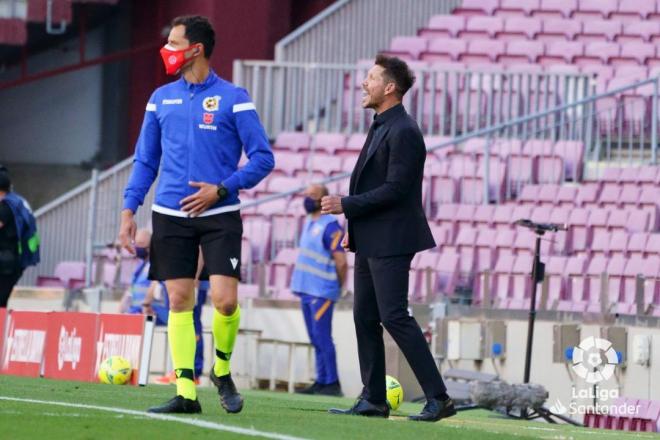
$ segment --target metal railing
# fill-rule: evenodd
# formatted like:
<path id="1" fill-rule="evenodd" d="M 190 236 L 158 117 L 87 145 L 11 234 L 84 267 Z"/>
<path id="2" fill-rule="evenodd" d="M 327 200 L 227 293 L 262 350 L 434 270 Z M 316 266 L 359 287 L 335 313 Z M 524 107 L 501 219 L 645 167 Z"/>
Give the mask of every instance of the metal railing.
<path id="1" fill-rule="evenodd" d="M 409 112 L 417 121 L 425 135 L 437 135 L 454 136 L 467 133 L 521 116 L 537 113 L 593 94 L 594 88 L 589 76 L 580 74 L 515 72 L 499 70 L 491 71 L 434 69 L 425 67 L 414 69 L 416 77 L 415 85 L 404 97 L 404 104 Z M 330 131 L 348 134 L 367 131 L 373 112 L 362 109 L 362 81 L 372 64 L 320 64 L 235 60 L 233 81 L 249 90 L 267 132 L 274 137 L 282 131 Z"/>
<path id="2" fill-rule="evenodd" d="M 355 62 L 358 58 L 372 57 L 379 51 L 387 48 L 392 37 L 398 35 L 415 34 L 418 28 L 423 27 L 433 14 L 449 14 L 462 0 L 339 0 L 278 42 L 275 47 L 275 61 L 286 61 L 332 63 Z"/>

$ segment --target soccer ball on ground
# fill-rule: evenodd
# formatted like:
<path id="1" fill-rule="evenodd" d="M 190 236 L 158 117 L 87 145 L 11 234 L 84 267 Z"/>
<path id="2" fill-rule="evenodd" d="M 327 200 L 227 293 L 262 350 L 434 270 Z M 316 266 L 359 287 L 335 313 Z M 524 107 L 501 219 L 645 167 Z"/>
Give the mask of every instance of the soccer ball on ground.
<path id="1" fill-rule="evenodd" d="M 132 370 L 130 362 L 122 356 L 111 356 L 102 362 L 99 369 L 98 377 L 101 382 L 106 384 L 123 385 L 130 381 Z"/>
<path id="2" fill-rule="evenodd" d="M 386 378 L 386 396 L 388 405 L 391 410 L 397 410 L 400 406 L 403 401 L 404 394 L 401 386 L 397 379 L 391 376 L 387 375 Z"/>

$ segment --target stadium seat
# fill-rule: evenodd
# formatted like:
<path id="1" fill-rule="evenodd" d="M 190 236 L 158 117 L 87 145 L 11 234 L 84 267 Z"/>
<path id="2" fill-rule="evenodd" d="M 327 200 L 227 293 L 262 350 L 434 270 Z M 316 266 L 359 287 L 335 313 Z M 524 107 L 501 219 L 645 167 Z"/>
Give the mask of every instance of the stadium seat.
<path id="1" fill-rule="evenodd" d="M 466 25 L 464 30 L 459 31 L 458 35 L 460 39 L 470 41 L 470 40 L 495 38 L 496 34 L 504 30 L 504 19 L 500 17 L 490 16 L 474 16 L 468 18 Z"/>
<path id="2" fill-rule="evenodd" d="M 281 132 L 277 137 L 274 146 L 275 149 L 281 149 L 290 150 L 296 152 L 308 150 L 311 143 L 311 138 L 307 133 L 297 132 Z"/>
<path id="3" fill-rule="evenodd" d="M 531 12 L 533 16 L 545 19 L 552 18 L 570 18 L 574 10 L 577 10 L 578 4 L 577 0 L 541 0 L 539 7 Z"/>
<path id="4" fill-rule="evenodd" d="M 515 17 L 510 17 L 505 20 L 503 29 L 495 33 L 495 37 L 499 40 L 509 41 L 514 40 L 519 40 L 534 39 L 536 34 L 542 32 L 542 22 L 540 19 L 532 17 L 523 17 L 513 16 Z"/>
<path id="5" fill-rule="evenodd" d="M 620 1 L 617 9 L 611 13 L 610 18 L 613 20 L 617 20 L 626 23 L 639 23 L 640 19 L 645 19 L 656 12 L 656 0 L 635 0 L 634 2 L 624 1 Z"/>
<path id="6" fill-rule="evenodd" d="M 458 7 L 453 10 L 452 14 L 459 16 L 489 15 L 492 15 L 497 7 L 499 6 L 499 0 L 463 0 L 462 5 Z"/>
<path id="7" fill-rule="evenodd" d="M 582 31 L 582 22 L 576 20 L 560 18 L 550 18 L 543 21 L 543 30 L 536 35 L 536 39 L 543 42 L 566 41 L 573 41 L 576 35 Z"/>
<path id="8" fill-rule="evenodd" d="M 571 18 L 584 21 L 585 23 L 602 18 L 605 19 L 609 17 L 611 13 L 617 10 L 618 4 L 618 0 L 579 0 L 577 11 L 576 9 Z"/>
<path id="9" fill-rule="evenodd" d="M 429 20 L 427 27 L 420 29 L 418 33 L 419 36 L 427 38 L 431 40 L 438 38 L 453 38 L 457 37 L 459 32 L 465 28 L 466 21 L 465 17 L 453 15 L 434 15 Z"/>
<path id="10" fill-rule="evenodd" d="M 511 17 L 516 18 L 531 15 L 532 11 L 539 8 L 540 4 L 540 0 L 500 0 L 500 4 L 495 10 L 495 15 L 502 17 Z"/>

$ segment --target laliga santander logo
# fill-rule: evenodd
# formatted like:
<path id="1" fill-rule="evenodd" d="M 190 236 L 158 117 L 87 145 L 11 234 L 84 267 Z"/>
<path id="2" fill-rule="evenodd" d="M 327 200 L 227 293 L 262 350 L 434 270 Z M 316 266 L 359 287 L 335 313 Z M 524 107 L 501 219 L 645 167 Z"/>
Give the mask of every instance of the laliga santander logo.
<path id="1" fill-rule="evenodd" d="M 65 362 L 69 362 L 72 364 L 72 368 L 74 371 L 80 361 L 82 342 L 82 338 L 77 336 L 75 326 L 70 334 L 62 325 L 60 329 L 58 348 L 58 356 L 57 360 L 58 364 L 58 370 L 62 370 Z"/>
<path id="2" fill-rule="evenodd" d="M 616 366 L 619 362 L 619 358 L 610 341 L 600 338 L 590 337 L 581 341 L 579 346 L 573 348 L 572 361 L 573 362 L 572 369 L 578 376 L 590 384 L 595 384 L 609 379 L 613 376 Z"/>
<path id="3" fill-rule="evenodd" d="M 168 58 L 168 60 L 169 64 L 173 65 L 176 64 L 177 60 L 176 56 L 172 55 Z"/>

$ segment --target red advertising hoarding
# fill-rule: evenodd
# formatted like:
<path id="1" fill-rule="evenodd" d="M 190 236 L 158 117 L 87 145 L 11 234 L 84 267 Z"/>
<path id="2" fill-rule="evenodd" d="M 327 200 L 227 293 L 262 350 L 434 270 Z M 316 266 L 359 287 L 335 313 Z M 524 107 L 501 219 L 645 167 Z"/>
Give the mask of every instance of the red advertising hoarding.
<path id="1" fill-rule="evenodd" d="M 62 312 L 56 312 L 49 315 L 44 364 L 44 376 L 48 378 L 87 381 L 97 381 L 95 373 L 97 324 L 99 319 L 99 315 L 92 313 Z"/>
<path id="2" fill-rule="evenodd" d="M 98 331 L 96 342 L 96 354 L 95 371 L 94 376 L 98 375 L 98 367 L 103 360 L 114 355 L 119 355 L 129 360 L 133 368 L 131 383 L 136 384 L 137 382 L 144 331 L 145 321 L 144 315 L 108 314 L 99 314 Z"/>
<path id="3" fill-rule="evenodd" d="M 2 361 L 4 341 L 5 335 L 5 326 L 6 312 L 6 308 L 0 308 L 0 362 Z"/>
<path id="4" fill-rule="evenodd" d="M 0 373 L 6 374 L 38 377 L 41 373 L 49 317 L 50 313 L 36 312 L 8 311 L 6 319 L 7 325 L 6 338 L 4 344 Z"/>

